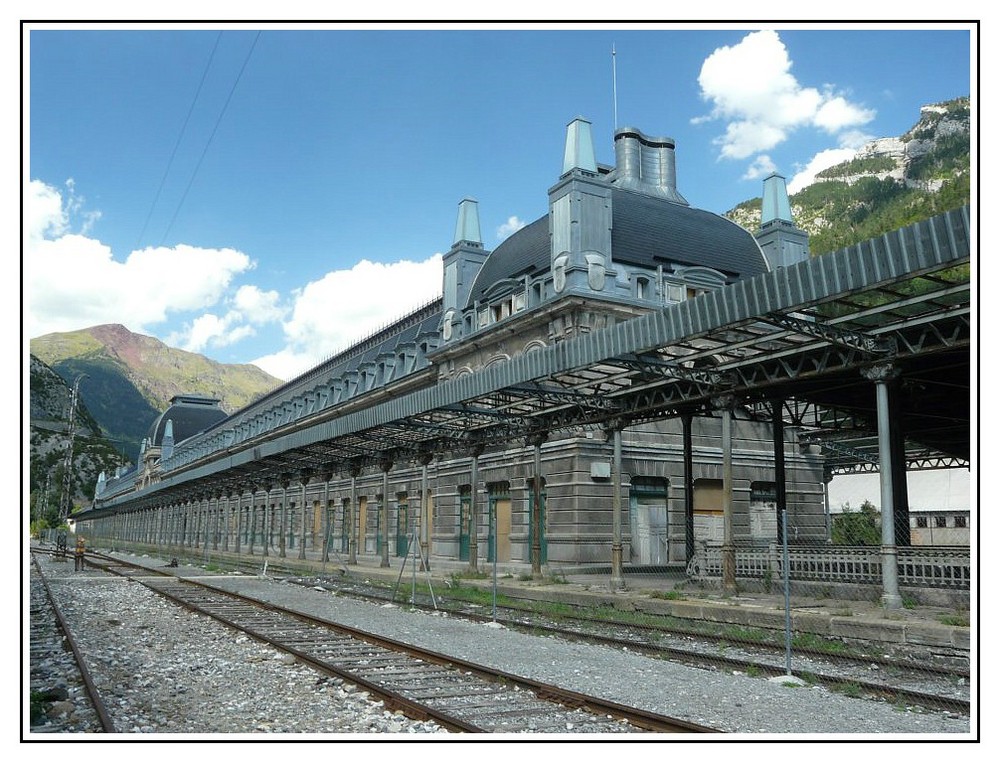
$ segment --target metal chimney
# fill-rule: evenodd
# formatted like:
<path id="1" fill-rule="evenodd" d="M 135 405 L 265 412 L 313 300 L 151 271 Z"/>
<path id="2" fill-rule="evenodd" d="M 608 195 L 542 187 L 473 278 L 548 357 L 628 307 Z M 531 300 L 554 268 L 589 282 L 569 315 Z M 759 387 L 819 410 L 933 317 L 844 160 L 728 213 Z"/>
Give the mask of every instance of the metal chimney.
<path id="1" fill-rule="evenodd" d="M 611 179 L 620 187 L 666 198 L 671 201 L 685 205 L 689 203 L 678 193 L 676 185 L 675 145 L 673 139 L 666 137 L 650 138 L 635 128 L 624 127 L 615 132 L 616 167 Z"/>

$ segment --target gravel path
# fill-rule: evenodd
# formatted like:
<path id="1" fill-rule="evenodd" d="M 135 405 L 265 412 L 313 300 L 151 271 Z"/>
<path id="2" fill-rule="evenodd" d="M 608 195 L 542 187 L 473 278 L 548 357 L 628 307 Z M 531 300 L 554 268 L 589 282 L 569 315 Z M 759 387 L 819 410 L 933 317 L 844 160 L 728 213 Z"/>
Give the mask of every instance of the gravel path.
<path id="1" fill-rule="evenodd" d="M 122 732 L 204 734 L 209 733 L 422 734 L 444 730 L 388 713 L 363 693 L 287 660 L 274 651 L 198 615 L 180 611 L 136 583 L 96 578 L 96 573 L 65 573 L 64 580 L 51 581 L 54 589 L 63 591 L 83 642 L 95 654 L 94 679 L 107 686 L 106 703 Z M 969 717 L 944 713 L 918 711 L 832 693 L 820 687 L 797 687 L 746 675 L 698 669 L 652 659 L 622 649 L 576 644 L 390 605 L 379 606 L 266 578 L 217 576 L 213 583 L 271 602 L 519 674 L 741 735 L 833 735 L 852 739 L 910 735 L 915 739 L 944 738 L 954 741 L 972 738 Z"/>

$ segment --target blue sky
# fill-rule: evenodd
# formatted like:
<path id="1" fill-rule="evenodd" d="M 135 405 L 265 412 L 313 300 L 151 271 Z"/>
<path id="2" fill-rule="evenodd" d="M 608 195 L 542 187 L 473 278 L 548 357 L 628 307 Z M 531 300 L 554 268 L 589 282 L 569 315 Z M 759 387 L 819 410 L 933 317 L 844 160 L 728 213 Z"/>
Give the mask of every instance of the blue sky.
<path id="1" fill-rule="evenodd" d="M 223 28 L 30 27 L 25 30 L 26 123 L 23 186 L 25 332 L 29 337 L 114 322 L 223 362 L 252 362 L 285 380 L 440 293 L 440 256 L 452 243 L 458 202 L 467 195 L 478 199 L 486 247 L 546 213 L 547 191 L 560 172 L 566 124 L 578 115 L 591 120 L 599 162 L 612 164 L 615 111 L 611 50 L 616 49 L 617 124 L 676 140 L 678 188 L 693 206 L 720 213 L 760 193 L 762 177 L 773 170 L 786 175 L 794 191 L 816 170 L 837 162 L 871 138 L 900 135 L 917 121 L 920 105 L 974 93 L 970 31 L 955 24 L 891 29 L 730 27 L 613 29 L 600 27 L 360 31 L 227 25 Z"/>

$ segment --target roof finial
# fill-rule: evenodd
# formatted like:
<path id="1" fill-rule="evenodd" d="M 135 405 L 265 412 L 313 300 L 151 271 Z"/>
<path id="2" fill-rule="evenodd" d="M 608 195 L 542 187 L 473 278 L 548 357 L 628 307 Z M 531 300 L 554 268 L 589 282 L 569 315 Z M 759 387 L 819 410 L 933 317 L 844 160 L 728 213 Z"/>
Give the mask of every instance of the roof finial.
<path id="1" fill-rule="evenodd" d="M 582 117 L 578 117 L 568 124 L 562 175 L 574 169 L 579 169 L 593 173 L 597 172 L 596 161 L 591 132 L 591 123 Z"/>
<path id="2" fill-rule="evenodd" d="M 467 196 L 460 202 L 454 244 L 464 241 L 477 244 L 482 244 L 478 211 L 478 201 Z"/>
<path id="3" fill-rule="evenodd" d="M 784 177 L 776 173 L 772 173 L 764 181 L 762 203 L 761 227 L 775 220 L 782 220 L 790 223 L 794 222 L 792 216 L 789 199 Z"/>

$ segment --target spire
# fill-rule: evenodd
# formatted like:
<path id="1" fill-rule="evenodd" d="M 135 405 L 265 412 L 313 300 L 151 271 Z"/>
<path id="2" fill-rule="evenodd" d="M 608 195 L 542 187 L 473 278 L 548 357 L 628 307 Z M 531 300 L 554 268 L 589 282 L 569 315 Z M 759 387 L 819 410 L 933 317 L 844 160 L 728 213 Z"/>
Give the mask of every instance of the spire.
<path id="1" fill-rule="evenodd" d="M 460 202 L 454 243 L 465 242 L 482 245 L 477 200 L 467 197 Z"/>
<path id="2" fill-rule="evenodd" d="M 761 225 L 755 236 L 758 243 L 767 260 L 771 270 L 792 265 L 809 259 L 808 234 L 796 225 L 792 217 L 791 209 L 784 176 L 773 173 L 764 180 L 763 191 Z"/>
<path id="3" fill-rule="evenodd" d="M 161 460 L 166 460 L 172 457 L 174 448 L 174 440 L 172 419 L 168 419 L 165 424 L 164 433 L 161 444 Z"/>
<path id="4" fill-rule="evenodd" d="M 762 206 L 761 228 L 765 227 L 769 223 L 775 220 L 780 220 L 792 223 L 793 221 L 788 194 L 784 177 L 776 173 L 773 173 L 764 180 Z"/>
<path id="5" fill-rule="evenodd" d="M 562 173 L 564 175 L 574 169 L 579 169 L 593 173 L 597 173 L 597 167 L 591 131 L 591 123 L 581 117 L 578 117 L 568 124 Z"/>

